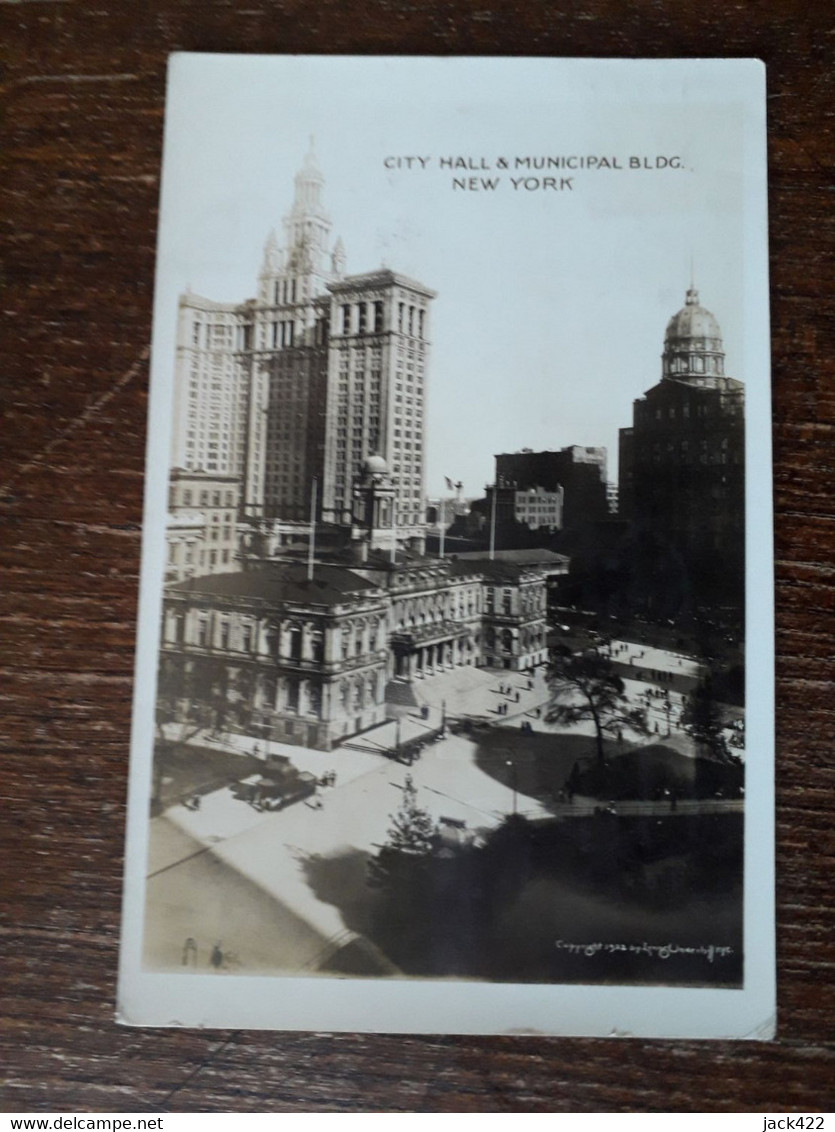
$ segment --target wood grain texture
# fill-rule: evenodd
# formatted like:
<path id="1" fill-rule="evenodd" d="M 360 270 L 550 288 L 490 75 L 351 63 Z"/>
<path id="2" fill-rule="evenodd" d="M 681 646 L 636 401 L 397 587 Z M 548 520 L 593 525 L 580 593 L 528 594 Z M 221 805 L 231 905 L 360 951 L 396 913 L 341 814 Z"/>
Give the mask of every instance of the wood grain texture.
<path id="1" fill-rule="evenodd" d="M 3 64 L 0 133 L 4 424 L 0 475 L 2 643 L 0 693 L 5 861 L 2 885 L 3 995 L 0 1053 L 3 1110 L 122 1111 L 549 1111 L 822 1110 L 835 1102 L 833 899 L 833 530 L 835 359 L 832 261 L 835 76 L 830 5 L 788 0 L 731 5 L 715 0 L 452 0 L 336 0 L 233 3 L 229 0 L 98 0 L 0 0 L 0 50 Z M 690 56 L 759 56 L 769 67 L 778 675 L 778 866 L 779 1034 L 774 1044 L 126 1030 L 113 1024 L 142 494 L 149 342 L 166 56 L 171 51 Z"/>

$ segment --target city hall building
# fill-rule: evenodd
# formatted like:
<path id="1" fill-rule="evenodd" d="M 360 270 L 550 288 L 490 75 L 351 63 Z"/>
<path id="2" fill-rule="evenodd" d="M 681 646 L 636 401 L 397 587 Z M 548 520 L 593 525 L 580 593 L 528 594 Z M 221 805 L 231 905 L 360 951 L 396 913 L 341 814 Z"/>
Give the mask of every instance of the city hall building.
<path id="1" fill-rule="evenodd" d="M 463 666 L 484 666 L 520 672 L 547 661 L 546 584 L 550 575 L 567 567 L 560 555 L 529 563 L 483 559 L 443 560 L 404 555 L 394 564 L 380 551 L 360 554 L 355 566 L 277 562 L 258 564 L 242 571 L 188 578 L 165 589 L 159 691 L 163 721 L 190 720 L 203 726 L 324 749 L 386 720 L 386 697 L 397 684 L 406 685 Z"/>

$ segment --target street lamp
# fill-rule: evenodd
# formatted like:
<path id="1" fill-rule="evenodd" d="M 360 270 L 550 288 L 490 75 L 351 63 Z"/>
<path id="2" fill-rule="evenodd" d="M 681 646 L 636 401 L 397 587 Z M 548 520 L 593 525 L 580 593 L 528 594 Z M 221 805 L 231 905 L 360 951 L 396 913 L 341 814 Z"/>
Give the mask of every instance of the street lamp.
<path id="1" fill-rule="evenodd" d="M 515 762 L 512 758 L 511 759 L 506 760 L 506 766 L 510 768 L 511 772 L 512 789 L 513 793 L 512 813 L 514 817 L 517 815 L 517 772 Z"/>

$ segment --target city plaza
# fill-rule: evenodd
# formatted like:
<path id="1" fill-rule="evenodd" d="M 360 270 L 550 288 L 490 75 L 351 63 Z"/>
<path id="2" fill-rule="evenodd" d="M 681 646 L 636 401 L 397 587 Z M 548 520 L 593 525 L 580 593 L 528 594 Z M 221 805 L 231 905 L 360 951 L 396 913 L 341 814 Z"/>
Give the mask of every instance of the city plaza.
<path id="1" fill-rule="evenodd" d="M 237 733 L 221 734 L 211 742 L 231 755 L 286 756 L 297 769 L 321 781 L 334 774 L 334 783 L 278 812 L 264 812 L 242 801 L 229 786 L 203 795 L 196 809 L 179 801 L 150 822 L 146 964 L 164 970 L 191 964 L 205 970 L 211 949 L 218 943 L 225 958 L 223 970 L 252 972 L 285 968 L 303 973 L 316 971 L 358 935 L 346 926 L 338 902 L 366 899 L 367 861 L 386 840 L 392 814 L 399 808 L 407 776 L 417 789 L 418 802 L 452 843 L 472 841 L 517 812 L 532 820 L 587 814 L 599 800 L 577 796 L 571 803 L 518 793 L 514 765 L 522 723 L 554 736 L 563 730 L 544 720 L 549 694 L 544 667 L 520 674 L 467 667 L 414 681 L 417 707 L 349 739 L 342 748 L 325 751 L 250 738 Z M 628 734 L 626 741 L 654 742 L 659 734 L 683 754 L 695 754 L 694 743 L 676 726 L 683 699 L 696 683 L 699 665 L 691 658 L 656 648 L 616 641 L 611 644 L 616 661 L 635 675 L 624 682 L 630 702 L 645 704 L 651 673 L 667 673 L 664 687 L 674 708 L 668 717 L 663 698 L 650 696 L 650 739 Z M 447 727 L 443 738 L 427 744 L 411 766 L 391 756 L 396 746 L 432 733 L 454 718 L 493 726 L 508 737 L 504 782 L 476 765 L 478 738 Z M 367 961 L 377 973 L 386 973 L 385 956 L 371 954 Z M 574 756 L 561 756 L 556 744 L 554 759 L 564 758 L 561 774 L 568 775 Z M 741 800 L 714 802 L 718 810 L 741 809 Z M 572 727 L 572 734 L 593 735 L 591 723 Z M 210 741 L 201 731 L 187 740 L 198 747 Z M 168 724 L 169 740 L 182 733 L 180 724 Z M 641 812 L 653 803 L 631 803 L 630 810 Z M 196 952 L 183 949 L 186 940 L 194 941 Z"/>

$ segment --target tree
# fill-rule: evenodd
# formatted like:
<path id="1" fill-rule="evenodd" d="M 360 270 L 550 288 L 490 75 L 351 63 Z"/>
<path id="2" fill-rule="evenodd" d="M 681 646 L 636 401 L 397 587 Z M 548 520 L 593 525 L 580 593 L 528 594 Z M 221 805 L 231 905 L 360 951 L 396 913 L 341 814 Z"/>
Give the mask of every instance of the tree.
<path id="1" fill-rule="evenodd" d="M 376 887 L 389 889 L 415 878 L 434 852 L 437 841 L 436 829 L 430 814 L 418 805 L 416 788 L 410 775 L 406 775 L 401 803 L 396 813 L 391 815 L 391 823 L 386 843 L 381 847 L 377 857 L 369 860 L 369 883 Z"/>
<path id="2" fill-rule="evenodd" d="M 644 735 L 648 733 L 646 713 L 643 708 L 630 706 L 624 685 L 603 645 L 593 644 L 576 654 L 566 650 L 552 657 L 549 674 L 552 697 L 546 716 L 549 721 L 569 725 L 591 720 L 595 727 L 598 764 L 602 765 L 605 760 L 603 741 L 604 734 L 617 735 L 625 726 Z"/>
<path id="3" fill-rule="evenodd" d="M 729 750 L 724 731 L 724 719 L 715 698 L 711 678 L 701 680 L 686 701 L 683 712 L 682 725 L 687 734 L 694 738 L 708 756 L 723 762 L 729 761 Z"/>

